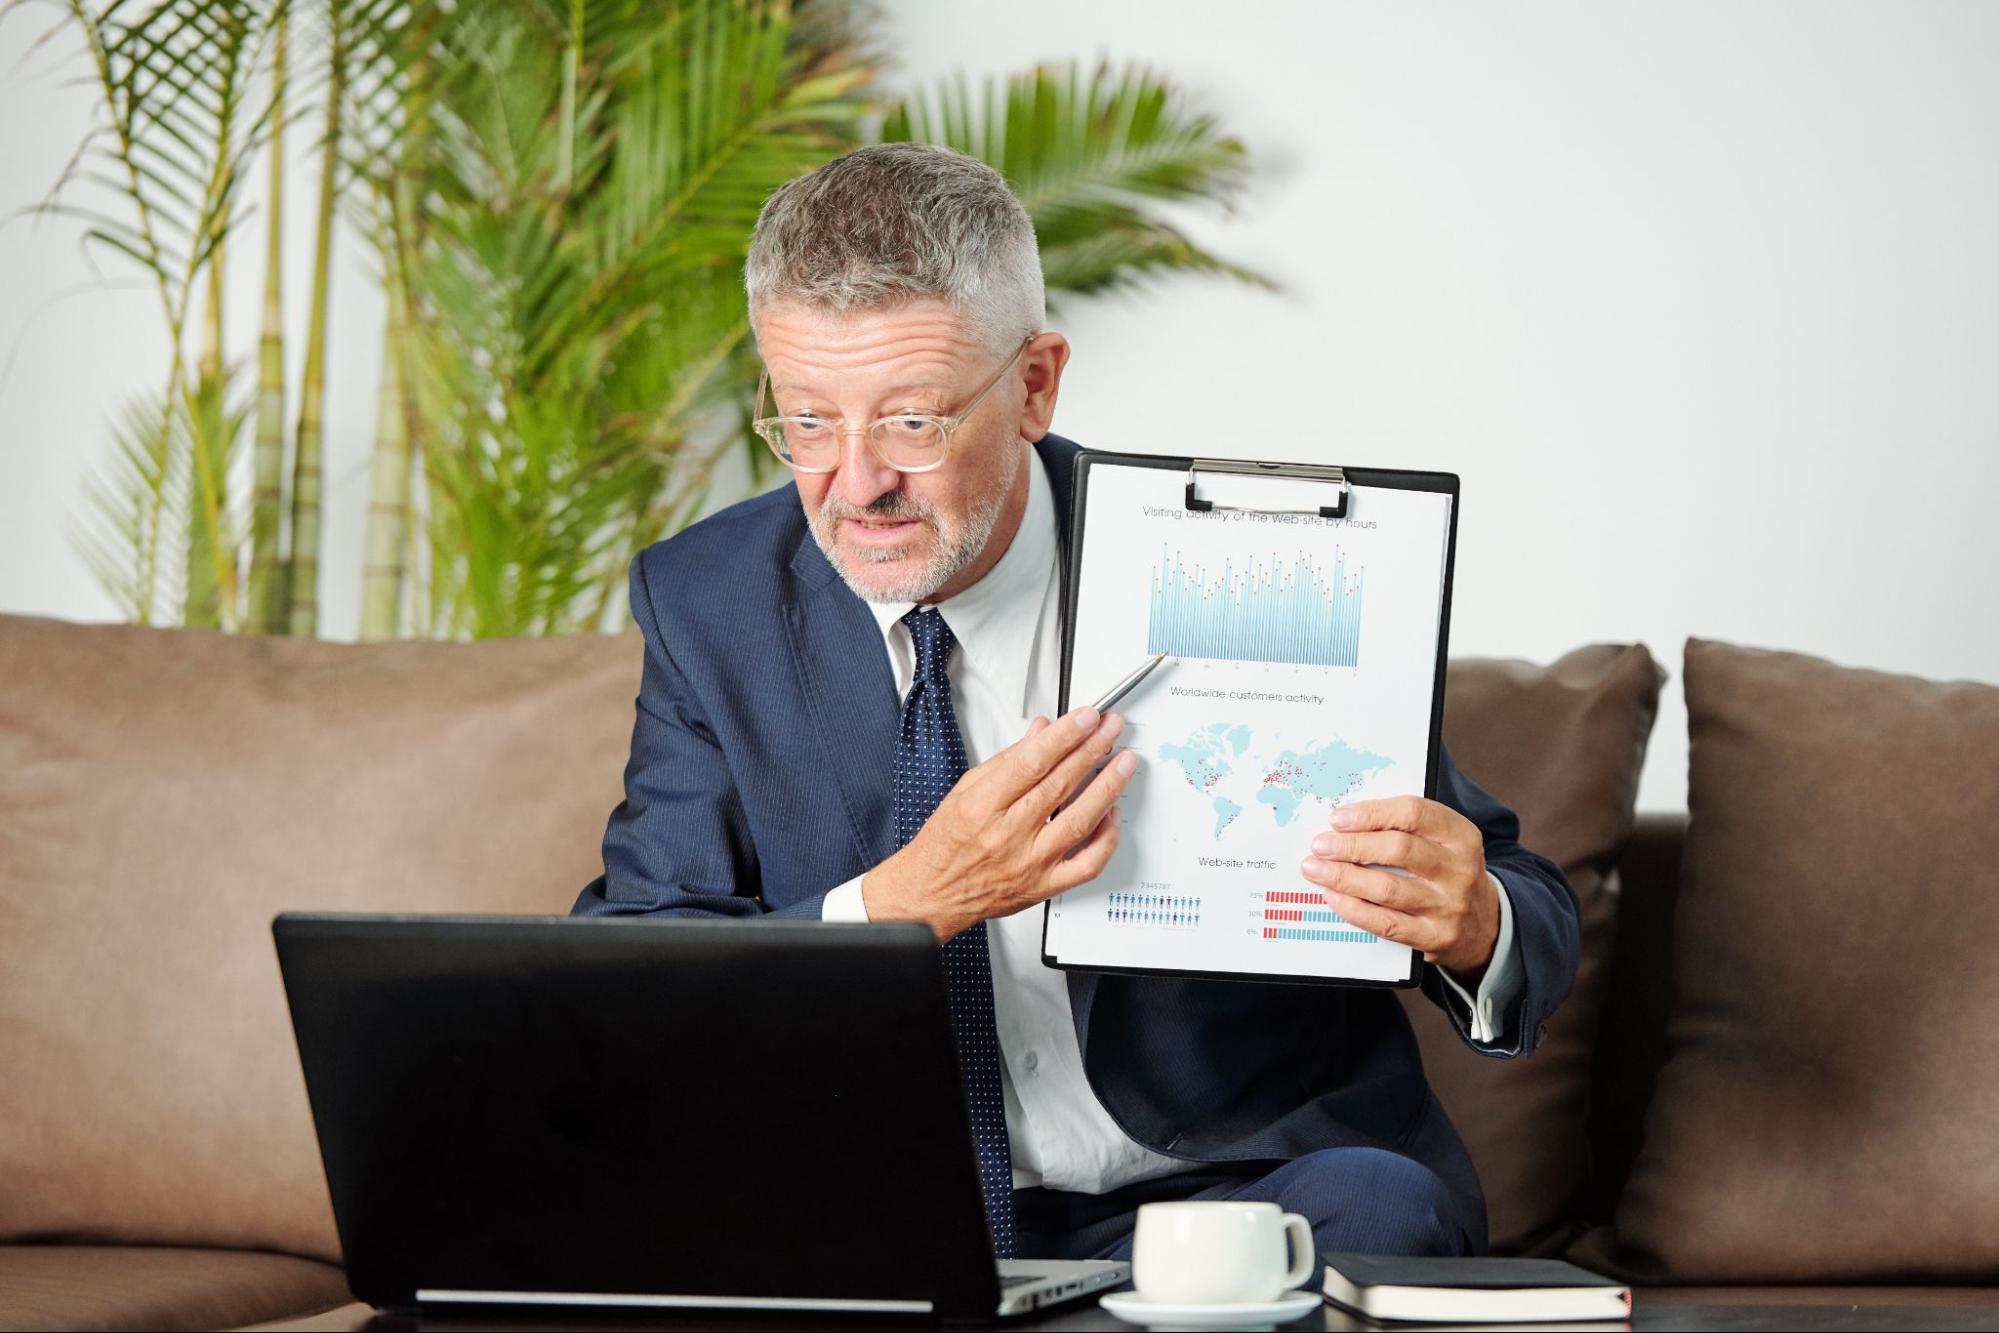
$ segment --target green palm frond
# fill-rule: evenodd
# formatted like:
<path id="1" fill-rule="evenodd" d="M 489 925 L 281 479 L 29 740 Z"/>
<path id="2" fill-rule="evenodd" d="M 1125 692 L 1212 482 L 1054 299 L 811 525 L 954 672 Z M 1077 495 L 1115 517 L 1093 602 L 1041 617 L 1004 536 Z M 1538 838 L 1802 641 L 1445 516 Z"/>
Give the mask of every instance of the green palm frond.
<path id="1" fill-rule="evenodd" d="M 113 450 L 109 465 L 84 477 L 84 511 L 73 519 L 72 542 L 91 571 L 130 623 L 151 624 L 168 612 L 160 591 L 170 560 L 162 560 L 163 532 L 170 493 L 176 415 L 161 395 L 138 396 L 126 404 L 112 431 Z"/>
<path id="2" fill-rule="evenodd" d="M 165 388 L 153 409 L 135 409 L 115 431 L 112 470 L 86 494 L 86 558 L 127 612 L 149 620 L 167 606 L 191 607 L 198 622 L 234 624 L 237 550 L 219 539 L 230 530 L 223 479 L 234 441 L 214 434 L 235 420 L 229 413 L 195 406 L 213 395 L 190 372 L 185 348 L 195 297 L 205 277 L 211 296 L 204 361 L 219 357 L 221 266 L 226 239 L 240 219 L 240 182 L 270 113 L 255 97 L 256 69 L 270 31 L 265 0 L 65 0 L 65 21 L 80 33 L 101 104 L 100 119 L 37 210 L 82 221 L 85 245 L 111 251 L 139 266 L 155 290 L 172 352 Z M 200 570 L 160 557 L 163 544 L 184 536 Z M 168 512 L 176 476 L 191 480 L 178 526 Z M 118 570 L 104 566 L 110 550 L 122 548 L 135 563 Z M 224 378 L 217 360 L 201 367 L 204 384 Z M 135 501 L 151 506 L 143 517 L 124 512 Z"/>
<path id="3" fill-rule="evenodd" d="M 975 85 L 959 77 L 918 93 L 891 110 L 882 129 L 883 140 L 940 143 L 977 157 L 1000 170 L 1034 219 L 1048 289 L 1052 292 L 1096 293 L 1176 272 L 1210 272 L 1269 288 L 1268 278 L 1201 248 L 1161 214 L 1159 206 L 1198 204 L 1233 208 L 1249 181 L 1248 151 L 1163 76 L 1142 66 L 1084 68 L 1069 62 Z"/>
<path id="4" fill-rule="evenodd" d="M 853 144 L 867 70 L 795 41 L 785 7 L 732 0 L 688 0 L 666 12 L 620 3 L 468 7 L 438 31 L 440 76 L 429 87 L 422 236 L 410 255 L 409 391 L 424 429 L 432 604 L 448 610 L 433 632 L 495 635 L 596 628 L 632 552 L 705 492 L 710 450 L 687 446 L 703 413 L 736 397 L 747 330 L 740 271 L 755 215 L 773 188 Z"/>
<path id="5" fill-rule="evenodd" d="M 164 301 L 184 312 L 194 282 L 237 218 L 238 186 L 249 156 L 256 150 L 268 107 L 258 108 L 252 96 L 255 68 L 269 31 L 258 0 L 114 0 L 93 6 L 82 0 L 67 0 L 68 17 L 83 37 L 105 114 L 42 207 L 86 222 L 86 239 L 134 261 L 157 281 Z M 73 187 L 98 186 L 97 202 L 74 202 Z"/>

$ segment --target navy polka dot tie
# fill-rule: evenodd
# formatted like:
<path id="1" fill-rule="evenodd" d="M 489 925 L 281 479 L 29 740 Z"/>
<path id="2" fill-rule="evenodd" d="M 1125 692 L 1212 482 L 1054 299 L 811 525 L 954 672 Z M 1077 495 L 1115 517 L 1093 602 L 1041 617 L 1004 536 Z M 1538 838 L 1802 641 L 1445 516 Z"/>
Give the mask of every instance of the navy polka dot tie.
<path id="1" fill-rule="evenodd" d="M 1009 1139 L 1006 1126 L 987 927 L 983 921 L 947 940 L 942 951 L 950 1009 L 969 1104 L 980 1178 L 996 1254 L 1000 1259 L 1014 1256 L 1015 1224 Z M 897 847 L 908 844 L 967 768 L 967 756 L 954 711 L 946 667 L 956 640 L 938 610 L 918 607 L 901 618 L 912 634 L 915 648 L 915 675 L 903 708 L 895 767 L 894 808 Z"/>

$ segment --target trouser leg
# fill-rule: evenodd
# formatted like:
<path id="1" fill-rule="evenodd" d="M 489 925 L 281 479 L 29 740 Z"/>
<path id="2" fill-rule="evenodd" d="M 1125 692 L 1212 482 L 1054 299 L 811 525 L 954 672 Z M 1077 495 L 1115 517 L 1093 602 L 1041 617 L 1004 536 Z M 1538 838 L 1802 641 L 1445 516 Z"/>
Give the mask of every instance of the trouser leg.
<path id="1" fill-rule="evenodd" d="M 1418 1161 L 1385 1150 L 1355 1146 L 1322 1150 L 1297 1159 L 1260 1178 L 1225 1193 L 1211 1192 L 1198 1196 L 1272 1202 L 1309 1220 L 1320 1255 L 1341 1252 L 1411 1256 L 1458 1256 L 1473 1252 L 1448 1191 L 1439 1177 Z"/>
<path id="2" fill-rule="evenodd" d="M 1020 1227 L 1019 1255 L 1028 1258 L 1130 1258 L 1137 1208 L 1151 1201 L 1232 1199 L 1271 1202 L 1308 1218 L 1320 1253 L 1349 1252 L 1422 1256 L 1470 1254 L 1472 1248 L 1443 1182 L 1423 1164 L 1380 1148 L 1342 1147 L 1307 1154 L 1261 1176 L 1245 1176 L 1210 1170 L 1147 1181 L 1099 1197 L 1039 1189 L 1016 1192 L 1016 1212 Z"/>

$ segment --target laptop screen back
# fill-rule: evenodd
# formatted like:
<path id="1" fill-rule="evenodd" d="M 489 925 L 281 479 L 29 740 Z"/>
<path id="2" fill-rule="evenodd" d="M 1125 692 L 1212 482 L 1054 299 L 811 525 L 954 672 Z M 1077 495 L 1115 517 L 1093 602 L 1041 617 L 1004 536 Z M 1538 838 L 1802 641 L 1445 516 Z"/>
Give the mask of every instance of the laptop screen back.
<path id="1" fill-rule="evenodd" d="M 421 1290 L 925 1303 L 940 1312 L 991 1313 L 997 1286 L 935 942 L 925 927 L 710 921 L 285 916 L 273 926 L 350 1279 L 355 1295 L 381 1307 L 410 1307 Z"/>

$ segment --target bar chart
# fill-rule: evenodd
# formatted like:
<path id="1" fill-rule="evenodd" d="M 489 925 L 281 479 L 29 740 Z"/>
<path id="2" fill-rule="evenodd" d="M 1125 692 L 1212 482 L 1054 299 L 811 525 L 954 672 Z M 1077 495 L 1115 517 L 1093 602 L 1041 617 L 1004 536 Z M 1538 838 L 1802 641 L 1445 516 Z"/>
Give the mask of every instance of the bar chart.
<path id="1" fill-rule="evenodd" d="M 1189 567 L 1176 549 L 1163 547 L 1151 575 L 1147 651 L 1184 658 L 1357 668 L 1364 583 L 1361 571 L 1348 572 L 1344 552 L 1336 550 L 1330 570 L 1310 553 L 1300 551 L 1291 556 L 1224 558 L 1218 571 L 1198 562 Z"/>
<path id="2" fill-rule="evenodd" d="M 1263 900 L 1261 936 L 1267 940 L 1293 940 L 1365 944 L 1382 942 L 1375 936 L 1355 928 L 1326 906 L 1323 894 L 1305 891 L 1267 891 L 1262 896 Z"/>

